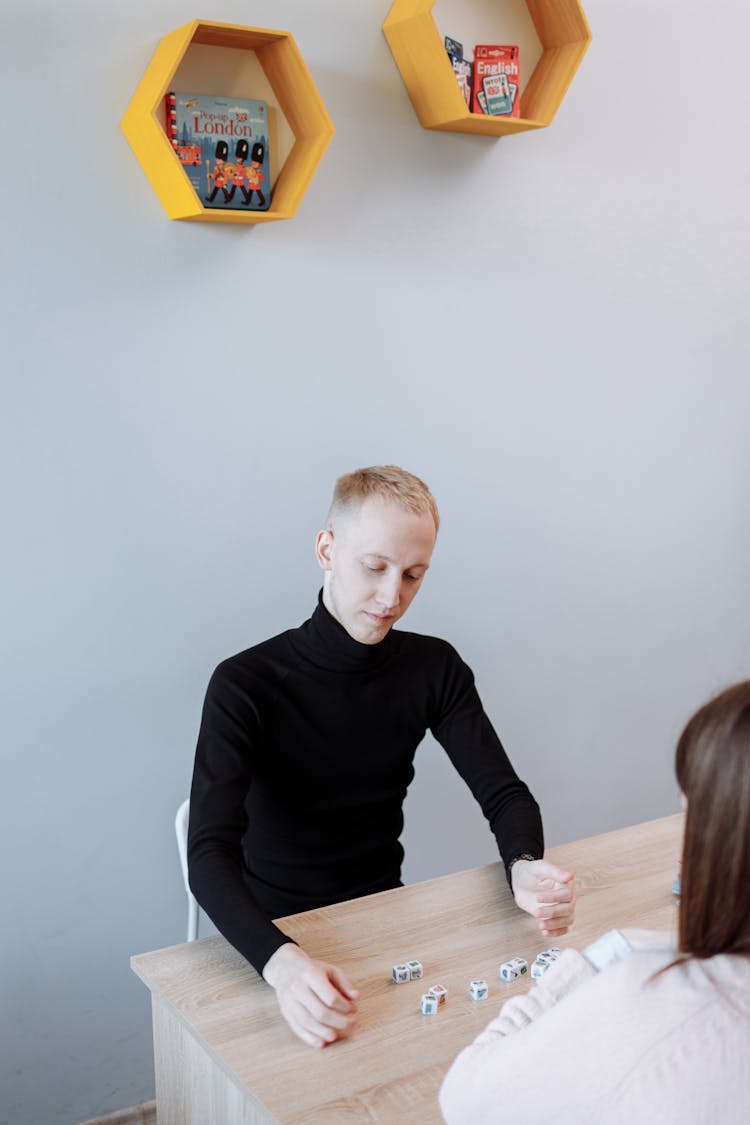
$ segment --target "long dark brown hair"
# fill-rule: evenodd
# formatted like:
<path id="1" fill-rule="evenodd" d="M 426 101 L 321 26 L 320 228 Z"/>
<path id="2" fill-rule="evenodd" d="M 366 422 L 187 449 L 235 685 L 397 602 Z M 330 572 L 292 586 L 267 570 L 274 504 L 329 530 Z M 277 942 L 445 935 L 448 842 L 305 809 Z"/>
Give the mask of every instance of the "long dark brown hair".
<path id="1" fill-rule="evenodd" d="M 677 744 L 675 766 L 678 783 L 688 799 L 682 858 L 679 922 L 679 951 L 686 955 L 702 958 L 721 953 L 750 953 L 750 680 L 733 685 L 703 706 L 689 721 Z"/>

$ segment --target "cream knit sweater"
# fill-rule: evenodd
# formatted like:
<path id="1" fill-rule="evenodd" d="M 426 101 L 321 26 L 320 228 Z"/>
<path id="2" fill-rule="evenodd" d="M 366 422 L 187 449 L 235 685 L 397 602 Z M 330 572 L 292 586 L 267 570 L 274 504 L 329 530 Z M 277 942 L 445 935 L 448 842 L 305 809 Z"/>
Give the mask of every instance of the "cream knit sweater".
<path id="1" fill-rule="evenodd" d="M 652 975 L 676 956 L 667 935 L 650 935 L 649 941 L 641 931 L 641 947 L 624 960 L 598 973 L 580 953 L 568 949 L 527 994 L 513 997 L 475 1041 L 457 1056 L 440 1090 L 440 1105 L 447 1125 L 711 1125 L 750 1125 L 750 957 L 723 955 L 676 965 L 653 980 Z"/>

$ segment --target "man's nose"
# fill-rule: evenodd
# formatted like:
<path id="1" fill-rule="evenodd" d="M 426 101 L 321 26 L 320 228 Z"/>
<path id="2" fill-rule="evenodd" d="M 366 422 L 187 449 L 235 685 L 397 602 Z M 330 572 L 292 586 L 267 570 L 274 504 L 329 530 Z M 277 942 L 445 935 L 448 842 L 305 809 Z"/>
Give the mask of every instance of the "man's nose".
<path id="1" fill-rule="evenodd" d="M 400 581 L 398 576 L 384 580 L 378 589 L 377 598 L 379 604 L 385 609 L 390 609 L 396 606 L 399 602 L 400 590 Z"/>

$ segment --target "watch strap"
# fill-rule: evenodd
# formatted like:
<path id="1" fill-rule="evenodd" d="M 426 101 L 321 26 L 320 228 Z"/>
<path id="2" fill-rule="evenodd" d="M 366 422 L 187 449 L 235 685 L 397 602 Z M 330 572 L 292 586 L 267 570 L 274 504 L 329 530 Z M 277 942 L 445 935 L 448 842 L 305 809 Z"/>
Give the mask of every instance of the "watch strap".
<path id="1" fill-rule="evenodd" d="M 506 866 L 506 875 L 509 885 L 512 889 L 511 875 L 514 864 L 520 860 L 524 860 L 533 862 L 540 858 L 529 853 L 520 853 L 513 858 Z"/>

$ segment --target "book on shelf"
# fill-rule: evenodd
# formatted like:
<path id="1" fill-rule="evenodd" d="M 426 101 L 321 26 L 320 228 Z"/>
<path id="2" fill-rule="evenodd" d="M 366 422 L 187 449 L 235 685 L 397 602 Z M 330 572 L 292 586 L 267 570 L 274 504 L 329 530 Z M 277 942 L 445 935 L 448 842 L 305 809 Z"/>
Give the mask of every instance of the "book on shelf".
<path id="1" fill-rule="evenodd" d="M 508 116 L 518 118 L 520 114 L 520 85 L 519 48 L 515 45 L 477 45 L 474 49 L 474 65 L 471 107 L 472 112 L 498 116 Z"/>
<path id="2" fill-rule="evenodd" d="M 463 44 L 447 35 L 444 39 L 445 48 L 452 65 L 458 84 L 467 106 L 470 106 L 472 91 L 472 62 L 463 57 Z"/>
<path id="3" fill-rule="evenodd" d="M 270 192 L 268 106 L 263 100 L 185 93 L 172 91 L 166 95 L 166 130 L 174 150 L 197 195 L 205 207 L 226 210 L 267 210 L 270 204 Z"/>

